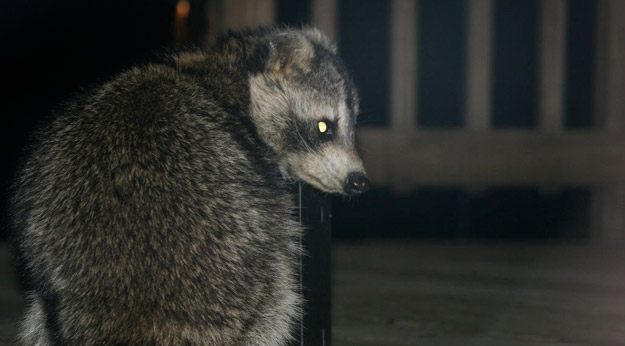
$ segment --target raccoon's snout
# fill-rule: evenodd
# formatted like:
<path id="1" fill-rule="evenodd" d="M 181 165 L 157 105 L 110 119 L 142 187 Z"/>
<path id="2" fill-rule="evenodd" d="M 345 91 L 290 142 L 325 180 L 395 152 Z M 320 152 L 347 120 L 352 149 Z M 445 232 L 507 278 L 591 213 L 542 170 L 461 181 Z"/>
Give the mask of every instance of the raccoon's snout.
<path id="1" fill-rule="evenodd" d="M 348 177 L 344 189 L 345 193 L 351 196 L 359 196 L 363 194 L 369 190 L 370 186 L 369 180 L 364 174 L 356 172 L 351 172 Z"/>

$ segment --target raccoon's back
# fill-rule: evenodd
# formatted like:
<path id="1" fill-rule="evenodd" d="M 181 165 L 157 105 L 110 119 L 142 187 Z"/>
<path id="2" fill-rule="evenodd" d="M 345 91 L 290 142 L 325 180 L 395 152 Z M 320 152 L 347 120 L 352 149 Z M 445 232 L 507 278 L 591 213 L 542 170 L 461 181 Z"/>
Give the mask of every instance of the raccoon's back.
<path id="1" fill-rule="evenodd" d="M 293 262 L 296 251 L 294 239 L 299 228 L 291 219 L 291 197 L 276 183 L 278 173 L 263 155 L 268 154 L 244 118 L 221 111 L 211 100 L 208 92 L 191 79 L 186 79 L 167 68 L 154 66 L 129 71 L 96 91 L 75 99 L 42 131 L 16 183 L 17 189 L 14 199 L 19 246 L 36 292 L 43 294 L 50 323 L 68 343 L 137 343 L 177 341 L 183 333 L 187 341 L 211 339 L 214 344 L 240 343 L 247 339 L 245 333 L 259 319 L 294 313 L 287 309 L 294 299 Z"/>

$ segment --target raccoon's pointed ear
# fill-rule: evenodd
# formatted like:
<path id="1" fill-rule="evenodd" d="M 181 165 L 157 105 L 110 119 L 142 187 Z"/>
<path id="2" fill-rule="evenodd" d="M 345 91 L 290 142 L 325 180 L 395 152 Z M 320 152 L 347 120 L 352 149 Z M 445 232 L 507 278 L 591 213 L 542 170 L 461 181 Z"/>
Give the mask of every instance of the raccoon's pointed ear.
<path id="1" fill-rule="evenodd" d="M 288 63 L 290 54 L 287 49 L 287 45 L 271 41 L 266 44 L 261 44 L 256 46 L 248 62 L 248 71 L 251 73 L 263 73 L 271 71 L 276 72 L 283 71 Z"/>
<path id="2" fill-rule="evenodd" d="M 289 45 L 285 42 L 270 41 L 268 45 L 270 54 L 269 55 L 267 70 L 273 72 L 279 72 L 284 70 L 287 64 L 291 54 L 287 48 Z"/>
<path id="3" fill-rule="evenodd" d="M 267 69 L 271 54 L 271 49 L 268 45 L 264 44 L 260 44 L 255 47 L 252 52 L 248 60 L 247 69 L 252 74 L 264 73 Z"/>

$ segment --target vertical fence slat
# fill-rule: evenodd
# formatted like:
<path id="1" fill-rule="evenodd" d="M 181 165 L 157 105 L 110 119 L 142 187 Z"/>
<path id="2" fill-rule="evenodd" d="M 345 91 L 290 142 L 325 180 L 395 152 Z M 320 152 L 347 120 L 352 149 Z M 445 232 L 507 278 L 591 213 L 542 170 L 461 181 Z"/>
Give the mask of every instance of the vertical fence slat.
<path id="1" fill-rule="evenodd" d="M 229 0 L 222 1 L 221 5 L 223 10 L 220 28 L 222 32 L 229 29 L 237 29 L 247 27 L 252 27 L 270 25 L 275 23 L 276 19 L 276 0 Z"/>
<path id="2" fill-rule="evenodd" d="M 539 98 L 538 117 L 540 129 L 544 131 L 557 132 L 562 130 L 564 126 L 564 104 L 563 100 L 565 80 L 566 32 L 566 4 L 564 0 L 541 0 L 540 5 L 540 57 Z"/>
<path id="3" fill-rule="evenodd" d="M 485 131 L 490 127 L 491 111 L 491 97 L 492 93 L 491 84 L 492 62 L 492 24 L 493 0 L 470 0 L 468 4 L 468 26 L 467 49 L 467 84 L 466 125 L 469 130 Z"/>
<path id="4" fill-rule="evenodd" d="M 625 240 L 625 185 L 621 184 L 611 186 L 601 187 L 593 189 L 591 200 L 591 222 L 590 226 L 591 232 L 591 240 L 601 243 L 610 244 L 618 244 L 622 245 Z"/>
<path id="5" fill-rule="evenodd" d="M 625 128 L 625 23 L 625 1 L 619 0 L 600 0 L 598 4 L 598 30 L 596 100 L 596 108 L 595 112 L 598 119 L 598 124 L 608 130 L 624 132 Z"/>
<path id="6" fill-rule="evenodd" d="M 413 129 L 416 125 L 416 83 L 417 77 L 416 73 L 417 59 L 416 49 L 417 39 L 417 27 L 416 23 L 417 7 L 417 0 L 393 0 L 391 4 L 391 84 L 390 88 L 391 108 L 391 125 L 393 129 L 402 130 Z"/>
<path id="7" fill-rule="evenodd" d="M 391 124 L 390 129 L 386 130 L 396 134 L 404 133 L 416 130 L 417 126 L 417 43 L 417 22 L 418 0 L 391 0 L 391 28 L 390 47 L 391 51 L 390 68 L 390 90 Z M 402 168 L 402 161 L 395 156 L 389 153 L 401 152 L 402 143 L 398 135 L 390 137 L 389 143 L 385 143 L 380 147 L 389 149 L 385 155 L 385 167 L 390 177 L 389 181 L 392 189 L 397 192 L 404 192 L 414 187 L 406 184 L 408 171 Z"/>
<path id="8" fill-rule="evenodd" d="M 625 21 L 625 1 L 619 0 L 599 0 L 598 5 L 597 54 L 596 69 L 597 73 L 595 101 L 595 118 L 599 129 L 621 133 L 625 132 Z M 623 243 L 625 239 L 625 184 L 598 187 L 593 190 L 592 202 L 591 227 L 594 239 L 607 243 Z"/>
<path id="9" fill-rule="evenodd" d="M 333 40 L 338 40 L 338 27 L 337 23 L 338 11 L 337 0 L 311 0 L 311 23 L 318 28 Z"/>

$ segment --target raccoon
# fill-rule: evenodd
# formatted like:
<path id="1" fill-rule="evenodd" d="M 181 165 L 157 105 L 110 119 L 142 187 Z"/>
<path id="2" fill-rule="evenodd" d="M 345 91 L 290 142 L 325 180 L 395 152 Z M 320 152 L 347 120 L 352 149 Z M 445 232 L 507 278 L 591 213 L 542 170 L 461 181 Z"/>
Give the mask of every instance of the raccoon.
<path id="1" fill-rule="evenodd" d="M 368 190 L 369 182 L 354 144 L 354 126 L 358 111 L 358 94 L 338 55 L 335 45 L 314 28 L 273 27 L 227 33 L 206 51 L 177 52 L 157 62 L 131 68 L 101 85 L 76 97 L 56 111 L 49 123 L 35 133 L 32 147 L 15 181 L 12 199 L 16 245 L 32 289 L 19 343 L 29 345 L 283 345 L 292 340 L 292 328 L 300 315 L 296 268 L 300 227 L 294 217 L 295 206 L 290 184 L 300 180 L 326 193 L 356 196 Z"/>

